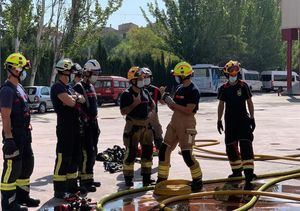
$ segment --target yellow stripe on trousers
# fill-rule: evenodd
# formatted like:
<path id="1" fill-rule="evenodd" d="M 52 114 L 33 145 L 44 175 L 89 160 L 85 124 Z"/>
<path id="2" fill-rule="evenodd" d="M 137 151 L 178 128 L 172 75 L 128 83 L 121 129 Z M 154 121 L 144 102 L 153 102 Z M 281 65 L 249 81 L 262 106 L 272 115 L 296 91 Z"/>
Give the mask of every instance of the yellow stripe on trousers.
<path id="1" fill-rule="evenodd" d="M 7 160 L 7 167 L 4 178 L 3 182 L 6 183 L 8 183 L 8 181 L 10 177 L 12 169 L 12 162 L 13 164 L 12 160 Z"/>

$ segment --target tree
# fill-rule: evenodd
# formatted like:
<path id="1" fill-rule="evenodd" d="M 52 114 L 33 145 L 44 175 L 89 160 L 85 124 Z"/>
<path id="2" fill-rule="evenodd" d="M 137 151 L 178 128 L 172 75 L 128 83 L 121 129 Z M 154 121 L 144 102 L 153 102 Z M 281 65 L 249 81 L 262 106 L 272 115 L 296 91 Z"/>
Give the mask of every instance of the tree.
<path id="1" fill-rule="evenodd" d="M 20 44 L 24 37 L 32 26 L 32 13 L 33 5 L 31 0 L 11 0 L 7 3 L 4 11 L 4 15 L 5 21 L 7 25 L 7 31 L 14 40 L 14 51 L 17 52 L 20 50 Z"/>
<path id="2" fill-rule="evenodd" d="M 108 58 L 105 47 L 102 44 L 101 39 L 99 39 L 97 45 L 97 47 L 94 58 L 100 62 L 101 67 L 102 71 L 105 71 L 107 67 L 107 60 Z"/>
<path id="3" fill-rule="evenodd" d="M 117 10 L 122 5 L 122 0 L 108 0 L 106 8 L 102 8 L 98 1 L 90 0 L 72 0 L 71 7 L 66 9 L 68 12 L 67 17 L 63 16 L 62 10 L 67 4 L 63 0 L 59 0 L 58 7 L 56 26 L 56 34 L 54 40 L 54 59 L 52 72 L 50 82 L 50 84 L 53 84 L 56 75 L 55 64 L 59 58 L 65 56 L 76 57 L 79 52 L 84 48 L 88 48 L 88 54 L 87 59 L 91 59 L 90 47 L 93 43 L 95 36 L 100 33 L 103 27 L 105 26 L 110 15 Z M 61 40 L 58 40 L 59 28 L 61 28 L 62 34 Z M 61 18 L 65 19 L 64 25 L 60 26 Z"/>
<path id="4" fill-rule="evenodd" d="M 256 0 L 252 0 L 249 7 L 245 21 L 244 26 L 245 24 L 244 37 L 245 41 L 247 44 L 247 49 L 246 53 L 244 57 L 245 65 L 246 66 L 252 69 L 262 70 L 271 69 L 275 69 L 278 67 L 283 67 L 283 59 L 284 57 L 282 53 L 283 44 L 281 40 L 280 24 L 281 18 L 279 5 L 278 1 L 274 0 L 268 1 L 268 5 L 264 1 Z"/>

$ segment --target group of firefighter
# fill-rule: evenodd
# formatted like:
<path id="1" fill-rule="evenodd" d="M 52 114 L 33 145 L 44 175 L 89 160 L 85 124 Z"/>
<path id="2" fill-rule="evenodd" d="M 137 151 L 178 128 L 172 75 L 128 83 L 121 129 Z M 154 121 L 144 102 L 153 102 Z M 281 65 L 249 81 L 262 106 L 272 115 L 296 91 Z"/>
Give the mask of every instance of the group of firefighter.
<path id="1" fill-rule="evenodd" d="M 151 179 L 152 169 L 153 145 L 159 150 L 158 177 L 156 183 L 167 180 L 169 175 L 171 153 L 179 143 L 183 160 L 190 169 L 192 180 L 190 189 L 194 192 L 201 191 L 203 185 L 202 180 L 202 173 L 199 163 L 195 158 L 192 151 L 197 132 L 195 115 L 199 108 L 200 93 L 197 87 L 192 81 L 193 69 L 191 65 L 186 62 L 179 62 L 170 73 L 178 84 L 174 94 L 167 93 L 165 87 L 152 86 L 153 78 L 151 70 L 146 67 L 131 67 L 127 75 L 130 85 L 128 89 L 122 93 L 120 100 L 120 108 L 121 114 L 126 116 L 126 122 L 123 134 L 123 141 L 126 148 L 126 152 L 123 164 L 123 173 L 126 186 L 133 187 L 134 167 L 139 145 L 141 146 L 141 172 L 143 179 L 143 186 L 151 185 L 155 181 Z M 83 67 L 69 59 L 63 58 L 56 65 L 57 81 L 51 88 L 51 99 L 57 116 L 56 137 L 57 135 L 56 154 L 53 178 L 55 198 L 68 199 L 79 193 L 95 192 L 102 183 L 94 181 L 94 167 L 100 131 L 97 120 L 97 99 L 94 84 L 102 71 L 98 60 L 88 60 Z M 1 205 L 3 210 L 27 210 L 27 207 L 38 207 L 41 201 L 31 198 L 29 194 L 30 177 L 33 171 L 34 159 L 31 144 L 32 140 L 31 136 L 30 111 L 28 105 L 28 96 L 20 83 L 26 78 L 26 71 L 31 67 L 29 62 L 21 53 L 13 53 L 6 59 L 4 68 L 7 72 L 8 76 L 0 91 L 0 104 L 3 129 L 3 170 L 1 180 Z M 251 181 L 255 179 L 254 168 L 254 158 L 252 144 L 255 125 L 253 104 L 251 99 L 252 95 L 248 85 L 243 81 L 239 79 L 240 63 L 230 60 L 223 68 L 224 73 L 229 81 L 219 88 L 218 99 L 219 99 L 217 128 L 220 134 L 223 130 L 222 118 L 225 107 L 225 141 L 227 154 L 233 173 L 228 177 L 240 177 L 244 171 L 245 179 L 245 189 L 252 189 Z M 171 120 L 167 127 L 164 139 L 162 136 L 163 132 L 158 116 L 158 102 L 165 104 L 173 111 Z"/>

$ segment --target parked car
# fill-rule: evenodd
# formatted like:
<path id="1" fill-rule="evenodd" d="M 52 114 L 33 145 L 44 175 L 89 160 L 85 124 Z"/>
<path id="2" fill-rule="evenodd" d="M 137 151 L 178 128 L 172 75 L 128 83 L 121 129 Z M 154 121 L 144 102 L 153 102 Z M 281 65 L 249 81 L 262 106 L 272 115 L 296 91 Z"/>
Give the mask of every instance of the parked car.
<path id="1" fill-rule="evenodd" d="M 50 87 L 46 86 L 26 86 L 25 89 L 26 90 L 29 97 L 29 106 L 31 110 L 36 110 L 40 113 L 44 113 L 48 110 L 51 109 L 53 109 L 53 105 L 50 96 Z"/>
<path id="2" fill-rule="evenodd" d="M 115 103 L 116 105 L 120 105 L 120 97 L 124 90 L 125 91 L 129 86 L 129 84 L 128 79 L 118 76 L 99 76 L 97 81 L 95 84 L 95 89 L 97 96 L 97 102 L 100 107 L 103 103 Z"/>
<path id="3" fill-rule="evenodd" d="M 268 91 L 277 91 L 278 89 L 282 90 L 287 88 L 287 71 L 264 71 L 262 72 L 261 73 L 261 80 L 263 84 L 263 90 Z M 298 75 L 296 72 L 292 72 L 292 85 L 294 85 L 297 81 L 298 83 Z"/>

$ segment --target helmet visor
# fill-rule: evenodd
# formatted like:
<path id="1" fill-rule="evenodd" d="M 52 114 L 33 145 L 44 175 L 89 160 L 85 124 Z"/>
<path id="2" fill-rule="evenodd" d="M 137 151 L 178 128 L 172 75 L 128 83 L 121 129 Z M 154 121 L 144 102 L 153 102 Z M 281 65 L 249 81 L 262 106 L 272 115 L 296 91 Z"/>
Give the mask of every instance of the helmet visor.
<path id="1" fill-rule="evenodd" d="M 238 73 L 240 69 L 238 66 L 232 66 L 227 68 L 226 68 L 224 72 L 227 73 L 232 76 L 236 76 Z"/>

